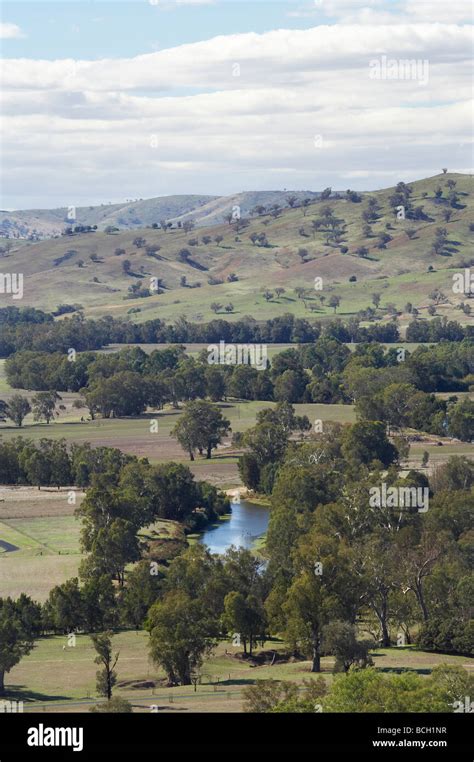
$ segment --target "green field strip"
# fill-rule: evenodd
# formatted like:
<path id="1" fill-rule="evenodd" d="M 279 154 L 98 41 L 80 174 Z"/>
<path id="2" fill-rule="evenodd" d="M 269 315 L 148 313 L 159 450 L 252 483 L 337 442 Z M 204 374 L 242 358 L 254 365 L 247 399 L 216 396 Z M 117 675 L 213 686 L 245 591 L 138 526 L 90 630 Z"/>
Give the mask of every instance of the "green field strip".
<path id="1" fill-rule="evenodd" d="M 38 544 L 60 555 L 71 553 L 76 554 L 80 552 L 79 543 L 79 523 L 74 517 L 68 516 L 59 516 L 57 517 L 40 517 L 29 520 L 21 518 L 9 520 L 9 525 L 24 535 L 34 538 Z"/>
<path id="2" fill-rule="evenodd" d="M 52 554 L 49 547 L 27 533 L 12 525 L 10 522 L 4 520 L 0 522 L 0 539 L 4 539 L 6 541 L 18 546 L 19 550 L 29 550 L 37 548 L 43 548 L 48 554 Z"/>

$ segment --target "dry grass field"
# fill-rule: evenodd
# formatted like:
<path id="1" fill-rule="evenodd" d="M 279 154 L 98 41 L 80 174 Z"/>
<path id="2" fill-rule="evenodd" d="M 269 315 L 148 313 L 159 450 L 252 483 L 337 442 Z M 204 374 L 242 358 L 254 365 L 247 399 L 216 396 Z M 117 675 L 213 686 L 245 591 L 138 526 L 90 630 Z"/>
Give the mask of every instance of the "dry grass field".
<path id="1" fill-rule="evenodd" d="M 135 418 L 103 419 L 81 422 L 81 416 L 87 419 L 87 410 L 78 411 L 71 406 L 78 394 L 64 394 L 62 402 L 66 408 L 56 420 L 50 424 L 34 422 L 31 414 L 27 417 L 21 430 L 7 422 L 0 425 L 0 436 L 6 440 L 21 435 L 36 441 L 44 437 L 55 439 L 65 438 L 69 442 L 89 442 L 97 446 L 102 445 L 119 448 L 125 452 L 147 458 L 152 462 L 165 462 L 171 460 L 189 462 L 187 456 L 170 433 L 182 412 L 168 406 L 162 411 L 148 413 Z M 221 411 L 231 422 L 232 431 L 245 431 L 254 424 L 257 412 L 268 407 L 273 407 L 275 403 L 262 401 L 230 401 L 219 404 Z M 352 406 L 339 405 L 297 404 L 294 409 L 298 415 L 307 415 L 312 423 L 316 419 L 351 423 L 355 418 Z M 199 460 L 190 465 L 194 468 L 213 471 L 218 475 L 220 466 L 236 462 L 237 452 L 230 445 L 228 438 L 212 457 L 212 462 Z M 150 422 L 158 420 L 158 430 L 155 434 L 150 432 Z M 13 391 L 1 394 L 3 399 L 8 400 Z M 31 393 L 21 391 L 26 396 L 31 396 Z"/>

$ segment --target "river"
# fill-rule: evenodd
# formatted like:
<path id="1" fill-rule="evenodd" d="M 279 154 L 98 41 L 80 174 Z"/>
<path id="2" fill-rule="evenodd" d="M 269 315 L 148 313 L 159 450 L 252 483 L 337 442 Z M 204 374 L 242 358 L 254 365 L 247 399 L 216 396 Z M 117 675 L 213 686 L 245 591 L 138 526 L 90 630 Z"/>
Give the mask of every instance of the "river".
<path id="1" fill-rule="evenodd" d="M 208 546 L 212 553 L 222 554 L 232 545 L 249 549 L 255 541 L 267 531 L 269 519 L 269 509 L 241 499 L 240 503 L 232 503 L 232 513 L 223 519 L 217 525 L 205 530 L 199 541 Z"/>

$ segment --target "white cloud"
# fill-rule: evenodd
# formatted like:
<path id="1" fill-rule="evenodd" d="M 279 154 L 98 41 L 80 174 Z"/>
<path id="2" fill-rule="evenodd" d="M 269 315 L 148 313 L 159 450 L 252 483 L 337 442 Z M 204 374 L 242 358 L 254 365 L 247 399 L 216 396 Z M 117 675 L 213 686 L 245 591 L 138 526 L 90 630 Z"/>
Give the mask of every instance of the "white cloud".
<path id="1" fill-rule="evenodd" d="M 165 91 L 174 88 L 225 90 L 240 88 L 257 89 L 270 83 L 299 86 L 332 70 L 345 71 L 352 68 L 367 69 L 368 60 L 381 53 L 396 57 L 428 58 L 431 62 L 454 61 L 462 62 L 470 59 L 472 42 L 470 28 L 453 25 L 403 25 L 374 27 L 345 25 L 321 26 L 306 30 L 278 30 L 259 35 L 254 33 L 225 36 L 125 59 L 105 59 L 91 62 L 70 60 L 40 61 L 25 59 L 6 59 L 2 64 L 4 88 L 36 90 L 72 90 L 120 91 L 135 90 Z M 240 76 L 233 76 L 235 63 L 240 66 Z"/>
<path id="2" fill-rule="evenodd" d="M 386 0 L 313 0 L 289 12 L 288 16 L 305 17 L 316 15 L 322 15 L 330 19 L 335 19 L 340 23 L 400 23 L 400 16 L 396 13 L 400 10 L 398 5 L 391 5 L 388 11 Z M 395 0 L 396 4 L 403 0 Z"/>
<path id="3" fill-rule="evenodd" d="M 0 39 L 12 39 L 26 37 L 22 31 L 18 25 L 11 23 L 0 22 Z"/>
<path id="4" fill-rule="evenodd" d="M 473 23 L 473 11 L 472 0 L 396 0 L 389 2 L 382 0 L 314 0 L 288 13 L 292 16 L 310 16 L 316 14 L 322 14 L 329 18 L 337 19 L 338 23 L 386 24 L 406 22 L 417 23 Z"/>
<path id="5" fill-rule="evenodd" d="M 120 199 L 120 195 L 141 197 L 190 192 L 222 193 L 267 187 L 346 187 L 351 176 L 360 188 L 392 184 L 394 177 L 406 179 L 437 172 L 441 166 L 464 167 L 469 163 L 472 128 L 469 103 L 471 83 L 471 29 L 453 24 L 399 24 L 376 26 L 339 24 L 304 30 L 281 30 L 258 34 L 235 34 L 125 59 L 92 61 L 7 59 L 3 64 L 3 171 L 8 175 L 11 198 L 22 198 L 26 188 L 31 189 L 31 202 L 4 201 L 3 206 L 43 206 Z M 373 80 L 369 76 L 369 61 L 380 56 L 429 60 L 429 82 Z M 315 147 L 315 135 L 323 136 L 322 148 Z M 233 76 L 235 62 L 240 65 L 240 76 Z M 151 137 L 156 136 L 157 147 L 153 149 Z"/>
<path id="6" fill-rule="evenodd" d="M 444 0 L 405 0 L 401 9 L 416 20 L 433 22 L 454 23 L 473 23 L 473 6 L 471 0 L 451 0 L 445 2 Z"/>

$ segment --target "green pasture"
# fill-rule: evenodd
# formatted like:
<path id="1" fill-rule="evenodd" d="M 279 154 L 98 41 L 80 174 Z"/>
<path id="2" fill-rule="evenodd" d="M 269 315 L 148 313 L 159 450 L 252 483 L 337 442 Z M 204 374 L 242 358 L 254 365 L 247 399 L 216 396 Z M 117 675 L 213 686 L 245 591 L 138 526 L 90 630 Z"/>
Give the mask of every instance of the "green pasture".
<path id="1" fill-rule="evenodd" d="M 113 647 L 120 654 L 117 666 L 118 682 L 114 692 L 127 698 L 138 709 L 150 711 L 150 705 L 159 705 L 162 709 L 171 711 L 180 707 L 188 711 L 203 711 L 202 702 L 206 702 L 206 710 L 222 711 L 223 702 L 235 701 L 237 710 L 241 709 L 242 689 L 258 680 L 289 680 L 299 683 L 311 677 L 309 661 L 277 662 L 273 665 L 254 666 L 251 662 L 235 657 L 243 649 L 234 647 L 231 641 L 220 642 L 211 656 L 206 659 L 200 671 L 200 681 L 194 690 L 193 686 L 166 688 L 163 671 L 152 664 L 148 657 L 148 634 L 142 631 L 121 631 L 114 636 Z M 74 645 L 70 646 L 66 635 L 43 638 L 36 641 L 34 650 L 12 669 L 6 679 L 7 697 L 25 701 L 25 711 L 43 708 L 55 711 L 73 709 L 84 711 L 98 700 L 95 687 L 95 674 L 98 666 L 93 663 L 95 654 L 89 636 L 78 634 Z M 372 654 L 377 668 L 387 673 L 396 673 L 403 669 L 413 670 L 427 676 L 437 664 L 446 663 L 472 668 L 474 660 L 463 657 L 423 652 L 413 647 L 378 649 Z M 322 662 L 322 674 L 329 684 L 332 679 L 333 657 L 323 657 Z M 264 650 L 282 652 L 286 644 L 276 640 L 264 643 Z"/>

